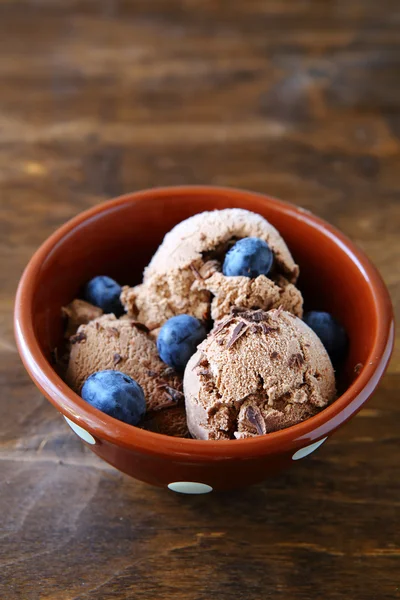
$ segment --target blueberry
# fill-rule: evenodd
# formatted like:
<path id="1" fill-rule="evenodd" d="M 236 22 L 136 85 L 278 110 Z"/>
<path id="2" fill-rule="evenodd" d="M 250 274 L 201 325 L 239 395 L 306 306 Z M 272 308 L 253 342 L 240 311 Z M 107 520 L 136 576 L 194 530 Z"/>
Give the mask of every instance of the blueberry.
<path id="1" fill-rule="evenodd" d="M 165 363 L 179 371 L 183 371 L 189 359 L 195 352 L 198 344 L 204 340 L 207 334 L 206 330 L 202 323 L 194 317 L 186 314 L 182 314 L 171 318 L 162 326 L 157 339 L 157 346 L 160 357 Z"/>
<path id="2" fill-rule="evenodd" d="M 105 370 L 94 373 L 87 378 L 82 388 L 81 394 L 82 398 L 90 404 L 108 415 L 131 425 L 137 425 L 145 414 L 146 406 L 146 400 L 141 386 L 134 379 L 119 371 L 109 370 Z"/>
<path id="3" fill-rule="evenodd" d="M 245 276 L 250 278 L 254 278 L 260 275 L 267 275 L 271 269 L 274 257 L 273 253 L 267 243 L 259 238 L 251 237 L 239 240 L 226 254 L 222 269 L 225 276 Z"/>
<path id="4" fill-rule="evenodd" d="M 84 289 L 84 299 L 90 303 L 101 308 L 106 313 L 114 313 L 117 317 L 122 315 L 124 311 L 123 307 L 120 301 L 121 287 L 116 281 L 109 277 L 105 276 L 97 276 L 90 280 L 86 285 Z"/>
<path id="5" fill-rule="evenodd" d="M 329 313 L 321 311 L 309 311 L 304 316 L 304 321 L 318 336 L 324 345 L 331 360 L 334 368 L 341 364 L 346 355 L 348 347 L 348 337 L 346 332 L 342 325 Z"/>

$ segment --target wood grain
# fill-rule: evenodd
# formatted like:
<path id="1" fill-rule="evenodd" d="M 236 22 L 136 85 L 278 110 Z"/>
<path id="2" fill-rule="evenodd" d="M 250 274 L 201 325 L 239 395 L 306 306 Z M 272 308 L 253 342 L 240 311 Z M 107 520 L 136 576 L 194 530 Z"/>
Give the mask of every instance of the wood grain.
<path id="1" fill-rule="evenodd" d="M 122 476 L 86 450 L 30 382 L 15 351 L 11 317 L 15 290 L 20 273 L 36 247 L 64 220 L 110 196 L 154 185 L 206 183 L 246 187 L 295 202 L 331 221 L 364 248 L 383 274 L 400 317 L 400 140 L 400 10 L 397 2 L 389 0 L 306 1 L 248 0 L 139 0 L 132 2 L 113 0 L 1 0 L 0 5 L 0 319 L 0 597 L 5 600 L 203 599 L 351 599 L 380 600 L 400 598 L 399 343 L 385 379 L 367 407 L 317 453 L 275 479 L 235 494 L 187 497 L 157 490 Z"/>

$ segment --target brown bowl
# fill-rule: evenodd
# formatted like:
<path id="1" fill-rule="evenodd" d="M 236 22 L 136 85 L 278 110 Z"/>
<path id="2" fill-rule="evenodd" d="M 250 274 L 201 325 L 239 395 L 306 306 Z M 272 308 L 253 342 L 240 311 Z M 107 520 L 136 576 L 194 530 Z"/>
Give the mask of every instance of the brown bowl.
<path id="1" fill-rule="evenodd" d="M 240 487 L 258 482 L 309 454 L 358 411 L 374 391 L 386 368 L 392 351 L 394 334 L 393 314 L 389 296 L 381 277 L 363 253 L 335 228 L 301 208 L 262 195 L 239 190 L 209 187 L 178 187 L 148 190 L 130 194 L 99 205 L 77 216 L 58 229 L 38 250 L 29 263 L 20 281 L 15 304 L 15 333 L 20 354 L 27 370 L 37 386 L 97 455 L 125 473 L 148 483 L 187 493 L 199 493 Z M 136 428 L 114 419 L 92 407 L 66 385 L 51 366 L 51 351 L 62 341 L 63 329 L 60 308 L 76 297 L 83 283 L 98 274 L 107 274 L 126 285 L 140 282 L 143 269 L 168 230 L 181 221 L 198 212 L 229 207 L 241 207 L 265 216 L 282 234 L 301 269 L 300 285 L 307 307 L 331 311 L 345 326 L 350 338 L 350 348 L 341 383 L 343 393 L 335 402 L 314 417 L 287 429 L 254 438 L 224 441 L 208 441 L 174 438 Z"/>

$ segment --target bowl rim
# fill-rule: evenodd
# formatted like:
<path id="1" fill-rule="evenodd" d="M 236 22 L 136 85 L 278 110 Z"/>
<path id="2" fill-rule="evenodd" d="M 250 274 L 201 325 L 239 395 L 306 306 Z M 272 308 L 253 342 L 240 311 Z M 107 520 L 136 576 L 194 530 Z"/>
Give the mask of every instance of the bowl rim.
<path id="1" fill-rule="evenodd" d="M 14 313 L 14 329 L 18 350 L 25 367 L 35 384 L 63 415 L 88 431 L 96 438 L 121 446 L 149 454 L 167 457 L 176 456 L 206 460 L 218 460 L 230 458 L 251 458 L 293 449 L 314 442 L 338 427 L 334 417 L 343 412 L 341 424 L 357 412 L 372 393 L 386 369 L 393 348 L 394 332 L 393 309 L 388 291 L 379 273 L 364 252 L 355 246 L 351 240 L 333 226 L 306 209 L 261 193 L 227 187 L 200 185 L 181 186 L 157 187 L 133 192 L 100 203 L 80 213 L 62 225 L 41 244 L 28 263 L 21 277 L 17 290 Z M 173 437 L 137 428 L 112 418 L 91 406 L 70 388 L 55 371 L 42 351 L 34 333 L 32 307 L 36 278 L 43 262 L 52 249 L 73 229 L 94 216 L 124 204 L 171 196 L 188 196 L 201 193 L 225 198 L 229 196 L 236 199 L 254 198 L 276 207 L 282 212 L 319 230 L 336 242 L 364 274 L 371 290 L 377 321 L 377 334 L 371 347 L 368 358 L 360 373 L 341 396 L 316 415 L 298 424 L 266 435 L 252 438 L 231 440 L 202 440 Z"/>

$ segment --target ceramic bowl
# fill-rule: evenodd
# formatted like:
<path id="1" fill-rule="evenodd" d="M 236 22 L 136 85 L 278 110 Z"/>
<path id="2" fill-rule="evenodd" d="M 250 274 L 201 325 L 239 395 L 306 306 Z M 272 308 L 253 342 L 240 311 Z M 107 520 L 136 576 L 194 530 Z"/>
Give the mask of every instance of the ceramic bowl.
<path id="1" fill-rule="evenodd" d="M 203 493 L 240 487 L 258 482 L 312 453 L 358 411 L 374 391 L 389 361 L 394 337 L 393 313 L 389 296 L 380 276 L 363 252 L 335 228 L 306 210 L 266 196 L 241 190 L 197 186 L 191 187 L 161 188 L 137 192 L 100 204 L 70 220 L 47 239 L 30 260 L 20 281 L 15 304 L 15 333 L 20 354 L 27 370 L 36 385 L 64 417 L 72 428 L 97 455 L 115 467 L 137 479 L 159 486 L 186 493 Z M 239 207 L 261 214 L 280 231 L 300 267 L 301 275 L 298 284 L 304 295 L 306 308 L 331 311 L 346 327 L 350 340 L 349 354 L 339 384 L 343 392 L 331 405 L 315 416 L 290 428 L 250 439 L 215 441 L 174 438 L 136 428 L 114 419 L 91 407 L 67 386 L 56 373 L 51 363 L 51 351 L 62 341 L 63 327 L 60 308 L 76 297 L 83 283 L 98 274 L 107 274 L 123 284 L 135 284 L 141 280 L 142 271 L 166 233 L 177 223 L 200 211 Z"/>

